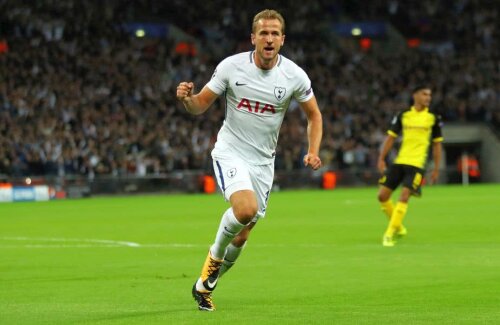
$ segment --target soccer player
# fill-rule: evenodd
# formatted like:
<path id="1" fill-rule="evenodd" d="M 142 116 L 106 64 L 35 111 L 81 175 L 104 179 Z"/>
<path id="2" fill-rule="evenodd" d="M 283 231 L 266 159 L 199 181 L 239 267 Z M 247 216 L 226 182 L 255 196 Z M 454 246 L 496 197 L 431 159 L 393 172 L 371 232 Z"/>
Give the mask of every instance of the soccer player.
<path id="1" fill-rule="evenodd" d="M 285 22 L 281 14 L 274 10 L 267 9 L 258 13 L 253 20 L 251 42 L 255 47 L 252 51 L 233 55 L 220 62 L 211 79 L 198 94 L 193 93 L 194 86 L 192 82 L 181 82 L 177 88 L 177 98 L 181 101 L 188 112 L 195 115 L 204 113 L 220 95 L 224 95 L 226 104 L 226 116 L 217 138 L 212 154 L 214 169 L 218 184 L 231 207 L 224 212 L 213 243 L 210 248 L 199 278 L 193 286 L 192 293 L 200 310 L 211 311 L 216 310 L 211 297 L 220 276 L 234 264 L 245 244 L 251 231 L 259 219 L 264 217 L 273 181 L 275 151 L 280 127 L 291 100 L 295 99 L 307 117 L 308 152 L 303 158 L 304 164 L 315 170 L 321 167 L 321 161 L 318 155 L 322 134 L 322 117 L 307 74 L 292 61 L 278 53 L 285 42 Z"/>
<path id="2" fill-rule="evenodd" d="M 431 175 L 431 182 L 435 183 L 438 177 L 441 158 L 443 138 L 441 128 L 442 124 L 440 116 L 436 115 L 429 111 L 429 105 L 431 101 L 432 92 L 430 87 L 423 85 L 416 87 L 413 91 L 413 97 L 414 105 L 407 110 L 402 112 L 393 118 L 386 138 L 380 151 L 377 167 L 383 175 L 379 182 L 381 186 L 378 193 L 378 198 L 382 209 L 389 219 L 389 223 L 382 242 L 383 246 L 388 247 L 395 246 L 395 236 L 403 236 L 407 234 L 407 229 L 403 226 L 402 222 L 407 210 L 408 202 L 411 195 L 419 197 L 421 193 L 421 188 L 428 151 L 431 141 L 434 163 L 434 168 Z M 402 135 L 402 143 L 394 163 L 387 169 L 385 158 L 392 147 L 396 138 Z M 391 197 L 392 193 L 401 183 L 402 187 L 398 202 L 394 207 Z"/>

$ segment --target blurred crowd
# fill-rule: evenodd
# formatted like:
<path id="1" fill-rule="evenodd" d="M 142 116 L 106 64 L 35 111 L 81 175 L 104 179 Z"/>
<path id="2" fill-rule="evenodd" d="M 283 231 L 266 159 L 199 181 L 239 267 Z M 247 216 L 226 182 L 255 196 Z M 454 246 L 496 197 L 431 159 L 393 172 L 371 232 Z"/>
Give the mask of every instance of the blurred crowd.
<path id="1" fill-rule="evenodd" d="M 198 169 L 211 170 L 210 152 L 224 117 L 224 104 L 218 101 L 206 114 L 191 117 L 175 99 L 175 89 L 179 81 L 192 80 L 199 89 L 208 81 L 217 63 L 226 56 L 251 49 L 249 36 L 252 16 L 262 8 L 249 1 L 237 2 L 218 0 L 198 6 L 178 0 L 164 2 L 143 0 L 124 6 L 118 1 L 27 1 L 0 0 L 0 174 L 12 176 L 39 175 L 144 175 L 168 173 L 175 170 Z M 486 1 L 422 1 L 420 6 L 402 1 L 369 2 L 347 1 L 318 1 L 304 6 L 298 1 L 268 3 L 269 7 L 282 9 L 287 25 L 283 54 L 302 66 L 311 79 L 324 118 L 324 137 L 321 154 L 327 168 L 373 168 L 390 119 L 395 113 L 408 107 L 411 99 L 411 87 L 423 82 L 431 83 L 434 93 L 432 109 L 442 115 L 445 121 L 486 122 L 500 128 L 500 10 Z M 337 38 L 329 31 L 332 22 L 341 18 L 390 21 L 396 28 L 404 18 L 406 27 L 401 32 L 424 40 L 418 48 L 386 49 L 383 41 L 375 41 L 372 48 L 363 50 L 356 41 Z M 288 170 L 302 168 L 301 159 L 307 147 L 305 116 L 293 103 L 283 123 L 276 158 L 276 168 Z M 180 51 L 174 39 L 137 38 L 120 27 L 127 21 L 144 20 L 144 17 L 160 17 L 185 31 L 196 40 L 196 51 Z"/>

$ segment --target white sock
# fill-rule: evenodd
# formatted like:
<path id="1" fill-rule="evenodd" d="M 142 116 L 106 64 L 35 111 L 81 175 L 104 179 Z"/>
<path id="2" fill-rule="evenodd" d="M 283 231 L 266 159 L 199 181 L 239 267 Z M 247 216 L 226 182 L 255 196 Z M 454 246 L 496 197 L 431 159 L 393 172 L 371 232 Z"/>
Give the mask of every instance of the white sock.
<path id="1" fill-rule="evenodd" d="M 225 256 L 219 272 L 219 277 L 220 277 L 225 273 L 232 267 L 239 256 L 241 252 L 246 245 L 246 241 L 241 247 L 238 247 L 230 243 L 227 247 Z"/>
<path id="2" fill-rule="evenodd" d="M 201 281 L 201 277 L 199 277 L 196 283 L 196 290 L 199 291 L 203 292 L 207 291 L 207 290 L 203 284 L 202 279 Z"/>
<path id="3" fill-rule="evenodd" d="M 219 259 L 223 259 L 226 251 L 226 248 L 231 242 L 234 238 L 245 226 L 238 221 L 235 216 L 231 207 L 223 214 L 217 233 L 214 244 L 211 246 L 210 251 L 213 257 Z"/>

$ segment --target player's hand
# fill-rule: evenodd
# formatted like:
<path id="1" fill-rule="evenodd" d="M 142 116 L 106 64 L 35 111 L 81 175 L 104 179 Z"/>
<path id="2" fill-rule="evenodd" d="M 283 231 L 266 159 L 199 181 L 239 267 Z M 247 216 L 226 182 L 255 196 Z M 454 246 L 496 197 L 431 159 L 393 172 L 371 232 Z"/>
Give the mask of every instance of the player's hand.
<path id="1" fill-rule="evenodd" d="M 304 164 L 305 166 L 309 166 L 314 170 L 315 170 L 319 169 L 322 165 L 322 163 L 320 159 L 317 155 L 311 154 L 306 154 L 303 159 Z"/>
<path id="2" fill-rule="evenodd" d="M 176 95 L 177 99 L 184 102 L 185 101 L 189 98 L 190 98 L 193 92 L 194 84 L 191 82 L 181 82 L 177 87 Z"/>
<path id="3" fill-rule="evenodd" d="M 383 175 L 387 167 L 386 162 L 383 160 L 378 160 L 377 164 L 377 168 L 381 175 Z"/>
<path id="4" fill-rule="evenodd" d="M 438 179 L 439 174 L 439 170 L 433 170 L 432 174 L 431 175 L 431 184 L 436 184 L 436 183 Z"/>

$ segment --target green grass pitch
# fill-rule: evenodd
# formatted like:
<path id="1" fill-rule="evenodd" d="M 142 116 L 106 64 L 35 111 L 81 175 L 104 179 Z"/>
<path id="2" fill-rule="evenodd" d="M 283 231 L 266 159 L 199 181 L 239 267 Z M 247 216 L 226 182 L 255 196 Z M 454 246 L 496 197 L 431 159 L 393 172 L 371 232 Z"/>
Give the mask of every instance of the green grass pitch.
<path id="1" fill-rule="evenodd" d="M 381 239 L 387 223 L 376 201 L 377 188 L 339 189 L 331 191 L 289 191 L 272 193 L 266 218 L 257 224 L 244 251 L 235 267 L 221 279 L 213 297 L 218 309 L 212 313 L 198 311 L 190 293 L 214 236 L 222 213 L 228 207 L 220 195 L 166 195 L 99 198 L 45 202 L 0 204 L 0 324 L 491 324 L 500 322 L 500 185 L 475 185 L 470 187 L 447 186 L 425 187 L 423 198 L 411 200 L 405 221 L 409 234 L 392 248 L 381 247 Z"/>

